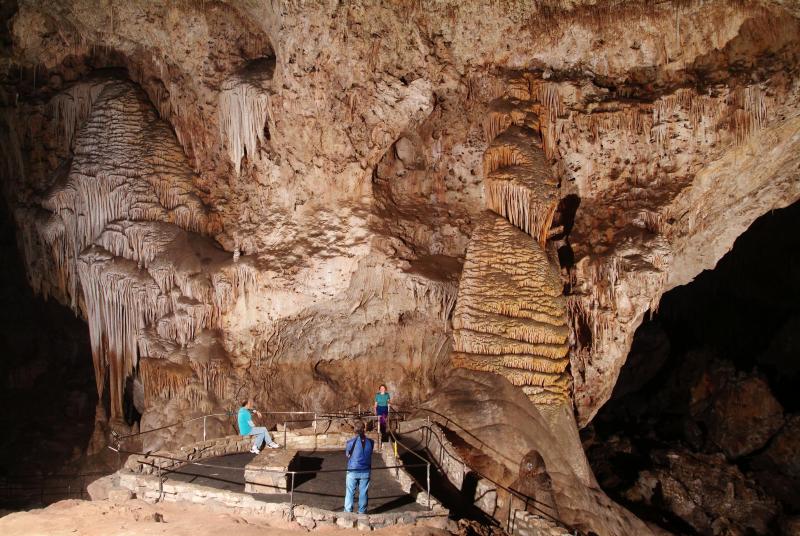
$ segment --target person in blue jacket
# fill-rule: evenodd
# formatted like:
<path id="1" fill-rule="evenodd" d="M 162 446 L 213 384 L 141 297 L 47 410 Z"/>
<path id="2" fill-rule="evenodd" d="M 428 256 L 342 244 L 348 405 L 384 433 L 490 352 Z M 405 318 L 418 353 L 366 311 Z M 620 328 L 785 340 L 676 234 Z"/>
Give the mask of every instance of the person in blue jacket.
<path id="1" fill-rule="evenodd" d="M 344 508 L 344 512 L 351 512 L 353 507 L 353 501 L 356 487 L 359 487 L 358 513 L 365 514 L 367 510 L 371 467 L 371 460 L 375 441 L 365 436 L 365 425 L 363 420 L 358 419 L 354 425 L 355 436 L 346 442 L 345 453 L 347 458 L 346 489 Z"/>

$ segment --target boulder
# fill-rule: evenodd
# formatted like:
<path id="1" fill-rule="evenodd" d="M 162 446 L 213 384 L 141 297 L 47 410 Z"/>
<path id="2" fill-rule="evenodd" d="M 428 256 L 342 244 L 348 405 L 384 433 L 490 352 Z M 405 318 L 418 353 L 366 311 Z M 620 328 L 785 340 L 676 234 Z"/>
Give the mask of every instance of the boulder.
<path id="1" fill-rule="evenodd" d="M 760 462 L 770 466 L 777 471 L 791 477 L 800 479 L 800 457 L 798 454 L 800 451 L 800 413 L 787 417 L 785 426 L 775 436 L 767 448 L 759 458 Z"/>
<path id="2" fill-rule="evenodd" d="M 790 516 L 792 517 L 787 517 L 782 520 L 780 525 L 781 529 L 781 534 L 784 536 L 800 536 L 800 516 Z"/>
<path id="3" fill-rule="evenodd" d="M 133 498 L 133 493 L 129 490 L 125 488 L 116 487 L 109 490 L 108 495 L 108 500 L 116 504 L 120 504 L 125 502 Z"/>
<path id="4" fill-rule="evenodd" d="M 753 470 L 752 475 L 767 491 L 793 510 L 800 510 L 800 458 L 797 453 L 800 452 L 800 415 L 792 415 L 786 419 L 786 423 L 770 442 L 765 450 L 753 459 L 751 466 Z"/>
<path id="5" fill-rule="evenodd" d="M 783 425 L 783 410 L 780 404 L 772 394 L 766 381 L 757 377 L 746 377 L 729 383 L 714 397 L 709 411 L 707 424 L 709 441 L 723 452 L 730 459 L 735 459 L 754 452 L 764 447 L 769 440 Z"/>
<path id="6" fill-rule="evenodd" d="M 641 472 L 637 483 L 625 494 L 630 500 L 664 508 L 689 524 L 700 534 L 745 534 L 749 531 L 758 534 L 766 534 L 779 509 L 777 501 L 762 490 L 756 483 L 749 479 L 735 466 L 728 463 L 722 454 L 698 454 L 682 449 L 654 451 L 651 456 L 654 468 Z"/>
<path id="7" fill-rule="evenodd" d="M 95 501 L 108 499 L 109 495 L 109 491 L 117 486 L 118 478 L 115 473 L 96 479 L 87 486 L 87 492 L 91 500 Z"/>

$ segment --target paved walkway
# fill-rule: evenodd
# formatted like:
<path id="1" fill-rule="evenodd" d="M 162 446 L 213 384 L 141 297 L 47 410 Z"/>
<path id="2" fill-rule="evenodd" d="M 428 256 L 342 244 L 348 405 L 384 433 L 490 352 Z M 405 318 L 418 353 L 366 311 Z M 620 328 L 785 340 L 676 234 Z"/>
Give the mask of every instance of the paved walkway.
<path id="1" fill-rule="evenodd" d="M 170 479 L 238 492 L 244 492 L 244 474 L 243 469 L 256 455 L 248 453 L 242 453 L 206 459 L 200 463 L 229 467 L 230 469 L 211 468 L 193 465 L 186 466 L 168 475 Z M 345 472 L 317 472 L 309 474 L 295 475 L 294 502 L 333 511 L 343 510 Z M 387 465 L 376 455 L 373 459 L 373 470 L 370 484 L 368 513 L 373 514 L 379 513 L 424 510 L 423 506 L 416 503 L 413 497 L 403 491 L 399 483 L 394 477 L 395 469 L 383 470 L 378 469 Z M 300 451 L 290 466 L 290 470 L 305 471 L 346 469 L 346 459 L 342 451 L 336 451 Z M 253 494 L 260 500 L 267 502 L 289 502 L 289 493 L 283 494 Z"/>

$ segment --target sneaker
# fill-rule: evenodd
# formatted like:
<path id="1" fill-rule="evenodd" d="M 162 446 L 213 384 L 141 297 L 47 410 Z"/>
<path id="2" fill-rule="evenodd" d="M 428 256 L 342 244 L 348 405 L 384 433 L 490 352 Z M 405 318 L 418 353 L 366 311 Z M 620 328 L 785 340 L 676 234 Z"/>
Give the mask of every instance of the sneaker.
<path id="1" fill-rule="evenodd" d="M 255 454 L 259 454 L 260 452 L 260 450 L 256 447 L 254 446 L 253 448 L 252 446 L 249 452 Z"/>
<path id="2" fill-rule="evenodd" d="M 277 443 L 273 442 L 272 442 L 268 444 L 268 447 L 272 449 L 276 449 L 280 447 L 279 446 Z"/>

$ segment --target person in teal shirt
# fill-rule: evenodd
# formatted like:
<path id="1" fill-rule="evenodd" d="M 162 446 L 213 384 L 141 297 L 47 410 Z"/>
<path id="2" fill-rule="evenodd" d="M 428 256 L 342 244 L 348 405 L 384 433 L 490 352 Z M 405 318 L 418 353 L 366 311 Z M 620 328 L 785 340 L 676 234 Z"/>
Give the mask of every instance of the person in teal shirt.
<path id="1" fill-rule="evenodd" d="M 253 403 L 252 398 L 242 401 L 237 417 L 239 431 L 242 436 L 254 436 L 254 442 L 249 452 L 256 454 L 260 453 L 260 447 L 264 442 L 270 448 L 277 448 L 280 446 L 273 441 L 266 427 L 256 427 L 253 422 L 252 417 L 251 410 L 260 417 L 262 416 L 260 412 L 253 409 Z"/>
<path id="2" fill-rule="evenodd" d="M 375 401 L 374 410 L 379 419 L 380 432 L 385 434 L 386 426 L 386 421 L 387 421 L 390 409 L 390 395 L 387 391 L 386 385 L 381 384 L 378 392 L 375 396 Z"/>

